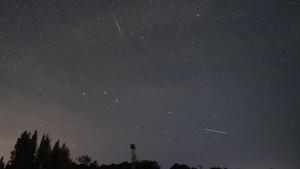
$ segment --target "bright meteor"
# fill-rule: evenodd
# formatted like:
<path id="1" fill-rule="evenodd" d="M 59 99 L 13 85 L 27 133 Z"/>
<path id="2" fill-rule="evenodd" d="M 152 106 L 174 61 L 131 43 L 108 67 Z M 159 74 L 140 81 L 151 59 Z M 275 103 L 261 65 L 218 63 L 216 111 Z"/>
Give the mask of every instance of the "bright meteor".
<path id="1" fill-rule="evenodd" d="M 226 135 L 228 133 L 226 132 L 212 129 L 205 128 L 207 129 L 204 129 L 204 131 L 211 132 L 215 133 L 222 134 Z"/>

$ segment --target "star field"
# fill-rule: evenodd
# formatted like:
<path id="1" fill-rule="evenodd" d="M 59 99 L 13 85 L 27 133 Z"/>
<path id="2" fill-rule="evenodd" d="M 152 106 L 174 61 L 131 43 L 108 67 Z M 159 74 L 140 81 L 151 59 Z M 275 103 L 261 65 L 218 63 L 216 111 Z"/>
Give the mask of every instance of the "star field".
<path id="1" fill-rule="evenodd" d="M 166 0 L 162 1 L 148 0 L 109 0 L 73 1 L 59 0 L 48 1 L 40 0 L 1 0 L 0 7 L 0 154 L 7 159 L 19 134 L 26 129 L 32 131 L 36 129 L 41 133 L 49 133 L 52 138 L 64 141 L 71 148 L 72 158 L 86 153 L 101 163 L 121 162 L 129 159 L 129 144 L 136 143 L 138 159 L 158 160 L 163 169 L 169 168 L 174 162 L 185 163 L 195 167 L 199 165 L 212 166 L 228 166 L 234 168 L 251 169 L 283 168 L 296 169 L 300 167 L 300 137 L 299 133 L 300 107 L 298 103 L 300 99 L 300 61 L 299 57 L 300 17 L 299 3 L 294 0 L 267 0 L 263 1 L 249 0 L 242 1 L 188 0 Z"/>

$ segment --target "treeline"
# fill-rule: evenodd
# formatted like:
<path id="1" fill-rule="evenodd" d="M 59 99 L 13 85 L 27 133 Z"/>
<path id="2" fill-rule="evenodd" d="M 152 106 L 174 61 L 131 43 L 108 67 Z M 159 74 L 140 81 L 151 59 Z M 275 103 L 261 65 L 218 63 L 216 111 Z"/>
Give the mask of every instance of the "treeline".
<path id="1" fill-rule="evenodd" d="M 60 144 L 59 140 L 56 141 L 52 147 L 51 140 L 48 135 L 43 135 L 41 140 L 38 145 L 38 135 L 36 130 L 32 135 L 30 132 L 25 131 L 21 135 L 17 140 L 14 149 L 11 153 L 10 159 L 5 163 L 3 157 L 0 158 L 0 169 L 132 169 L 132 164 L 128 162 L 124 162 L 119 164 L 99 165 L 97 161 L 93 160 L 87 155 L 79 156 L 75 161 L 70 158 L 70 151 L 66 144 Z M 135 169 L 160 169 L 159 164 L 155 161 L 142 160 L 144 161 L 138 161 L 134 163 Z M 170 169 L 197 169 L 183 164 L 179 164 L 175 163 Z"/>

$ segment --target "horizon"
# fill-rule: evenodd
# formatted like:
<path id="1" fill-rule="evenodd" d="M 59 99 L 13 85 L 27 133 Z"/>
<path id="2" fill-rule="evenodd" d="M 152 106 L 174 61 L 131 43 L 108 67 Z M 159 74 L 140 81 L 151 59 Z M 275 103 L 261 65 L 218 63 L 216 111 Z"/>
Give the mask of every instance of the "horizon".
<path id="1" fill-rule="evenodd" d="M 72 150 L 69 145 L 65 145 L 70 149 L 70 156 L 72 161 L 76 163 L 78 163 L 78 157 L 85 155 L 86 155 L 92 158 L 91 159 L 93 162 L 94 160 L 98 162 L 99 166 L 104 165 L 120 164 L 124 162 L 132 163 L 131 145 L 134 145 L 135 153 L 137 150 L 137 148 L 135 144 L 129 144 L 128 147 L 128 153 L 129 151 L 131 152 L 127 154 L 130 154 L 129 160 L 125 160 L 117 162 L 99 163 L 99 159 L 95 159 L 87 154 L 83 154 L 79 155 L 76 157 L 72 154 Z M 226 164 L 220 165 L 212 164 L 210 165 L 201 163 L 193 166 L 194 165 L 183 163 L 185 162 L 174 162 L 174 163 L 167 167 L 168 168 L 169 168 L 175 164 L 179 164 L 188 165 L 189 167 L 193 167 L 197 169 L 200 166 L 202 166 L 202 168 L 207 168 L 220 167 L 220 168 L 221 169 L 221 167 L 227 167 L 229 169 L 237 169 L 235 168 L 243 169 L 243 167 L 239 167 L 235 166 L 236 167 L 225 165 Z M 44 136 L 49 136 L 51 143 L 51 148 L 53 148 L 55 142 L 59 141 L 61 145 L 66 143 L 60 141 L 63 139 L 51 139 L 51 136 L 48 134 L 39 134 L 37 129 L 34 129 L 36 130 L 32 131 L 25 130 L 25 132 L 29 132 L 31 135 L 35 132 L 34 131 L 37 131 L 37 148 L 38 148 L 42 139 L 39 135 Z M 137 163 L 139 161 L 148 160 L 153 161 L 151 160 L 158 161 L 155 159 L 138 159 L 138 156 L 136 152 L 136 159 Z M 8 163 L 10 161 L 10 157 L 1 156 L 4 157 L 4 162 Z M 162 167 L 159 163 L 160 167 Z M 271 166 L 270 168 L 272 168 Z M 164 169 L 163 167 L 162 169 Z"/>

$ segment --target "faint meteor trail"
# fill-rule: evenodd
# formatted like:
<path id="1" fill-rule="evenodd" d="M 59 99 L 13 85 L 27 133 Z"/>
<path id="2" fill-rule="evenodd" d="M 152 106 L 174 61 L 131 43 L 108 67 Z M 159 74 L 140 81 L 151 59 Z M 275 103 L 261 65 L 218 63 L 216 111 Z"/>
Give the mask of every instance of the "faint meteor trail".
<path id="1" fill-rule="evenodd" d="M 226 135 L 228 133 L 226 132 L 212 129 L 210 129 L 207 128 L 202 130 L 215 133 L 222 134 Z"/>
<path id="2" fill-rule="evenodd" d="M 119 24 L 118 20 L 117 20 L 115 16 L 114 21 L 115 19 L 115 23 L 120 34 L 121 35 L 122 35 L 122 31 Z"/>

